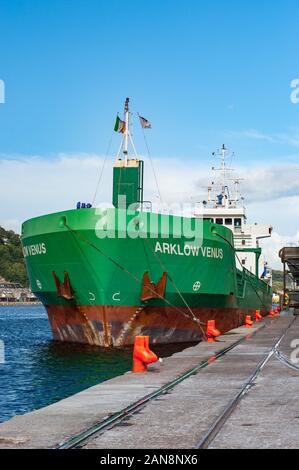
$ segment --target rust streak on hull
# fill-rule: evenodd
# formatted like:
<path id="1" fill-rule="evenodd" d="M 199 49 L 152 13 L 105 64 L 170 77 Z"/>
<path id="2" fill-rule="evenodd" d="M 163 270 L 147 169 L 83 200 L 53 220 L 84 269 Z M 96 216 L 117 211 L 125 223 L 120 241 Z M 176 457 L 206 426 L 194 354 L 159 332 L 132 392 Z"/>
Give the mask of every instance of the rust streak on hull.
<path id="1" fill-rule="evenodd" d="M 84 306 L 52 305 L 46 307 L 53 334 L 54 340 L 83 343 L 105 347 L 133 345 L 135 335 L 150 335 L 152 343 L 157 344 L 182 342 L 201 341 L 202 334 L 197 324 L 193 321 L 170 307 L 159 307 L 121 306 L 117 307 L 111 306 Z M 215 319 L 217 328 L 223 333 L 244 324 L 246 315 L 254 315 L 255 309 L 230 309 L 196 308 L 192 311 L 204 324 L 210 319 Z"/>

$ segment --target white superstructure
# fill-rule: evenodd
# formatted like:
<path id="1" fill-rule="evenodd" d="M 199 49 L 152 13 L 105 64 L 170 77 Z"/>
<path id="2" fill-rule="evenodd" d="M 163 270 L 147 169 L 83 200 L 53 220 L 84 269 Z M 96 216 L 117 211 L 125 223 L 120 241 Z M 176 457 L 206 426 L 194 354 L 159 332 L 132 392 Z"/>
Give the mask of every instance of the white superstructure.
<path id="1" fill-rule="evenodd" d="M 221 159 L 221 168 L 213 168 L 213 171 L 220 171 L 220 182 L 213 182 L 208 188 L 208 199 L 199 204 L 195 213 L 195 216 L 210 220 L 214 223 L 226 226 L 231 229 L 234 235 L 234 244 L 236 251 L 236 262 L 239 269 L 245 268 L 257 275 L 266 279 L 271 276 L 269 270 L 265 268 L 265 262 L 259 246 L 259 240 L 271 236 L 272 226 L 264 224 L 247 224 L 246 210 L 243 203 L 243 199 L 239 195 L 239 189 L 240 179 L 234 179 L 234 195 L 230 195 L 227 174 L 230 170 L 226 166 L 227 150 L 224 145 L 218 153 Z"/>

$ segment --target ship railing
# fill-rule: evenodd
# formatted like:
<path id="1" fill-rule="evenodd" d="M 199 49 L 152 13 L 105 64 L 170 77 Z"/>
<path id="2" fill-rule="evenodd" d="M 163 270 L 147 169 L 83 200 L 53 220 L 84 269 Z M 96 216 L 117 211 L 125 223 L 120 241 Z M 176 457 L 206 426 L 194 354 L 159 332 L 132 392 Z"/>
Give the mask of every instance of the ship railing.
<path id="1" fill-rule="evenodd" d="M 267 282 L 265 282 L 265 280 L 258 278 L 250 271 L 247 268 L 243 267 L 243 273 L 245 278 L 248 277 L 254 282 L 257 287 L 257 284 L 260 288 L 261 286 L 268 292 L 269 292 L 271 288 Z M 262 285 L 261 283 L 262 281 Z M 257 282 L 258 281 L 260 282 Z"/>
<path id="2" fill-rule="evenodd" d="M 242 271 L 238 269 L 237 272 L 237 296 L 240 298 L 244 298 L 245 294 L 246 283 L 246 279 L 245 279 Z"/>

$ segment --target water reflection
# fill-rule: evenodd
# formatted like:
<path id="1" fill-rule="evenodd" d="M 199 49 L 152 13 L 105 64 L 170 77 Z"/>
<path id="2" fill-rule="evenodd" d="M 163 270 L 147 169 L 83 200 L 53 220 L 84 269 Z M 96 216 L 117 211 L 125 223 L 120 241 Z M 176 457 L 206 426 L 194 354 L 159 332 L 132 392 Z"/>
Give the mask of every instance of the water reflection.
<path id="1" fill-rule="evenodd" d="M 24 413 L 47 405 L 76 393 L 84 389 L 124 373 L 132 368 L 132 347 L 108 350 L 87 345 L 64 343 L 56 342 L 52 340 L 50 329 L 46 314 L 42 306 L 0 307 L 0 339 L 4 341 L 6 362 L 0 365 L 0 422 L 8 419 L 16 414 Z M 154 351 L 161 357 L 166 357 L 185 348 L 190 344 L 182 344 L 178 345 L 169 345 L 153 346 Z"/>

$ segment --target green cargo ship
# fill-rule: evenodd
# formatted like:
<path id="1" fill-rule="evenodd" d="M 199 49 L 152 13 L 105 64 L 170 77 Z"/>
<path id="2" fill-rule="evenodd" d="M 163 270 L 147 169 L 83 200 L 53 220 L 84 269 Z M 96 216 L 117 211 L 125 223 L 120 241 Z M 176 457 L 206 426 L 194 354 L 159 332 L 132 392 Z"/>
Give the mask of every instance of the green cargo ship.
<path id="1" fill-rule="evenodd" d="M 231 200 L 225 181 L 225 146 L 220 150 L 222 178 L 219 195 L 213 196 L 213 187 L 209 188 L 209 198 L 189 217 L 150 211 L 150 203 L 143 201 L 143 161 L 136 155 L 129 157 L 128 149 L 131 142 L 135 151 L 130 131 L 129 99 L 125 104 L 124 120 L 117 118 L 115 130 L 122 134 L 122 140 L 113 171 L 113 208 L 94 208 L 87 204 L 78 204 L 77 209 L 37 217 L 25 222 L 22 227 L 22 244 L 32 291 L 45 305 L 55 340 L 84 343 L 106 347 L 118 347 L 132 344 L 136 335 L 149 335 L 153 344 L 198 341 L 204 338 L 207 320 L 215 319 L 218 330 L 224 332 L 243 324 L 246 315 L 253 315 L 258 308 L 264 316 L 271 309 L 272 293 L 268 271 L 264 269 L 258 239 L 271 235 L 271 226 L 247 225 L 245 207 L 238 207 L 238 181 L 236 181 L 236 196 Z M 140 116 L 141 127 L 150 127 L 149 122 Z"/>

